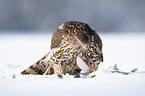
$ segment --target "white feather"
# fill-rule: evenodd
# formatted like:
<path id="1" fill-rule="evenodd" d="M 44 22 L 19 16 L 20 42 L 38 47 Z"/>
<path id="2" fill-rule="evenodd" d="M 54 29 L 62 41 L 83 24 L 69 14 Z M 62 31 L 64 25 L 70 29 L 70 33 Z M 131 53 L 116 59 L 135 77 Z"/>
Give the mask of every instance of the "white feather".
<path id="1" fill-rule="evenodd" d="M 85 73 L 86 72 L 90 69 L 89 68 L 78 56 L 77 59 L 77 64 L 81 70 L 82 69 Z"/>

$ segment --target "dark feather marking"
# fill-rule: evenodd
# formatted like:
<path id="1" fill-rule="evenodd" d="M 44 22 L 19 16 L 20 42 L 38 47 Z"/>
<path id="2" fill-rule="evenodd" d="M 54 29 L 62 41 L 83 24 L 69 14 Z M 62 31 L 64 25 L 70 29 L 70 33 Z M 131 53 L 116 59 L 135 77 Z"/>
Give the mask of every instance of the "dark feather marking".
<path id="1" fill-rule="evenodd" d="M 46 68 L 46 66 L 47 65 L 43 64 L 44 68 Z"/>
<path id="2" fill-rule="evenodd" d="M 43 75 L 44 72 L 41 70 L 40 71 L 39 69 L 38 74 Z"/>
<path id="3" fill-rule="evenodd" d="M 41 62 L 39 61 L 35 63 L 37 64 L 37 65 Z"/>
<path id="4" fill-rule="evenodd" d="M 25 70 L 21 72 L 21 74 L 25 74 L 26 70 Z"/>
<path id="5" fill-rule="evenodd" d="M 32 65 L 28 68 L 33 69 L 33 65 Z"/>
<path id="6" fill-rule="evenodd" d="M 24 73 L 26 74 L 24 75 L 31 74 L 27 72 L 28 73 Z"/>
<path id="7" fill-rule="evenodd" d="M 43 60 L 47 57 L 45 56 L 41 59 Z"/>

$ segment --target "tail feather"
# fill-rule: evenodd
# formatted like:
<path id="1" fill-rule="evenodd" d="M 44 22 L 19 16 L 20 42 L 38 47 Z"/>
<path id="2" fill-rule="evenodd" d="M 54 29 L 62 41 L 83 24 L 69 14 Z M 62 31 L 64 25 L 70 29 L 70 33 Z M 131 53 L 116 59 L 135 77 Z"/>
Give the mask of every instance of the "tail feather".
<path id="1" fill-rule="evenodd" d="M 37 62 L 36 63 L 32 65 L 28 68 L 20 73 L 24 75 L 28 74 L 39 75 L 43 75 L 47 69 L 46 75 L 47 74 L 49 75 L 54 73 L 53 72 L 52 70 L 53 70 L 51 66 L 53 65 L 51 63 L 53 62 L 50 62 L 50 58 L 52 54 L 51 53 L 53 52 L 50 52 L 47 54 Z"/>

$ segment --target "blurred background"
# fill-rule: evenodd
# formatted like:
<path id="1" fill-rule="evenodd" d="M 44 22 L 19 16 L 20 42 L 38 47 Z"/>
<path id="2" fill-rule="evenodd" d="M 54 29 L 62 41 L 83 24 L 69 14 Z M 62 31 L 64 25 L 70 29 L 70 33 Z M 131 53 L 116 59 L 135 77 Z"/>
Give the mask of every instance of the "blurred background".
<path id="1" fill-rule="evenodd" d="M 48 52 L 50 51 L 51 39 L 52 35 L 62 23 L 69 21 L 78 21 L 87 23 L 95 29 L 101 37 L 103 44 L 104 61 L 102 65 L 107 67 L 111 65 L 118 64 L 120 63 L 121 66 L 125 65 L 125 66 L 129 65 L 133 66 L 134 65 L 142 67 L 144 64 L 145 51 L 144 52 L 145 46 L 145 0 L 0 0 L 0 65 L 6 66 L 6 69 L 8 68 L 7 65 L 11 68 L 11 66 L 22 66 L 22 69 L 18 68 L 21 72 L 24 67 L 29 66 L 38 60 Z M 0 67 L 5 71 L 4 69 L 5 67 Z"/>
<path id="2" fill-rule="evenodd" d="M 91 94 L 91 96 L 96 96 L 96 94 L 103 96 L 123 96 L 145 96 L 145 83 L 145 18 L 145 0 L 0 0 L 0 92 L 1 96 L 19 96 L 20 93 L 23 96 L 29 96 L 30 93 L 36 96 L 45 95 L 54 95 L 58 96 L 62 93 L 63 96 L 68 96 L 68 94 L 72 96 L 77 95 L 83 96 L 87 96 Z M 30 75 L 30 77 L 21 76 L 20 73 L 25 69 L 36 62 L 50 51 L 51 41 L 52 35 L 62 23 L 66 22 L 68 21 L 77 21 L 84 22 L 88 24 L 94 28 L 98 33 L 102 40 L 103 44 L 103 53 L 104 61 L 100 64 L 97 72 L 96 73 L 96 78 L 92 79 L 87 79 L 83 80 L 77 79 L 71 80 L 73 79 L 60 80 L 54 77 L 54 79 L 49 79 L 52 77 L 41 78 L 34 76 Z M 120 71 L 125 72 L 129 72 L 136 67 L 138 69 L 136 73 L 131 75 L 112 74 L 108 69 L 113 67 L 116 63 Z"/>
<path id="3" fill-rule="evenodd" d="M 74 21 L 79 21 L 87 23 L 95 29 L 96 31 L 101 32 L 145 32 L 145 0 L 0 0 L 0 31 L 1 33 L 10 32 L 28 32 L 26 33 L 33 32 L 45 32 L 49 30 L 49 33 L 50 32 L 54 32 L 62 23 L 73 20 Z M 19 31 L 22 30 L 24 31 Z"/>

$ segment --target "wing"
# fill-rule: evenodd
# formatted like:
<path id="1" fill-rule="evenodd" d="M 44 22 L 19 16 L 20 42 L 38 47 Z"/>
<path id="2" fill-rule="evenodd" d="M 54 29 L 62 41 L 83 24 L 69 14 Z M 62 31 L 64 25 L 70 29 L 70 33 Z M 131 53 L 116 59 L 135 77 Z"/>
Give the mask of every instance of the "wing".
<path id="1" fill-rule="evenodd" d="M 24 75 L 28 74 L 39 75 L 43 75 L 45 72 L 47 70 L 47 74 L 52 74 L 53 72 L 52 68 L 51 67 L 52 64 L 51 63 L 49 60 L 50 60 L 50 56 L 52 55 L 50 51 L 48 54 L 47 54 L 37 62 L 36 63 L 32 65 L 28 68 L 20 73 Z M 47 69 L 48 67 L 49 69 L 48 71 Z"/>
<path id="2" fill-rule="evenodd" d="M 89 72 L 93 72 L 97 70 L 98 68 L 99 63 L 102 62 L 103 62 L 103 58 L 102 47 L 102 42 L 100 38 L 97 34 L 98 33 L 93 33 L 95 34 L 90 35 L 90 44 L 88 49 L 83 51 L 80 55 L 79 53 L 79 57 L 86 63 L 87 66 L 88 64 L 89 69 L 88 70 Z"/>

